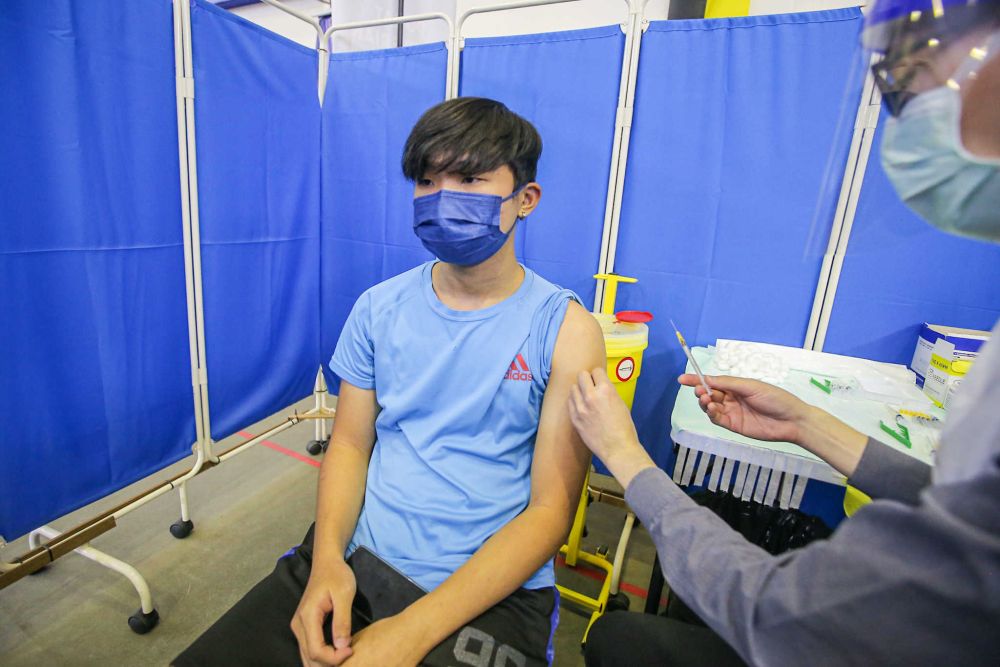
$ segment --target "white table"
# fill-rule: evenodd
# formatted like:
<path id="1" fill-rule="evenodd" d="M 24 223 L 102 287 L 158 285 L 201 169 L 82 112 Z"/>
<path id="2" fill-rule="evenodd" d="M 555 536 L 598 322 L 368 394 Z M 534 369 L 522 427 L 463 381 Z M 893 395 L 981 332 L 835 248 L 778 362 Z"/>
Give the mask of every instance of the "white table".
<path id="1" fill-rule="evenodd" d="M 671 417 L 671 437 L 679 447 L 672 480 L 681 485 L 706 485 L 709 490 L 727 492 L 742 499 L 772 505 L 776 499 L 782 509 L 798 508 L 809 478 L 844 486 L 847 480 L 822 460 L 792 443 L 760 441 L 744 437 L 712 424 L 698 405 L 693 388 L 681 387 Z M 858 430 L 923 461 L 932 464 L 938 429 L 919 422 L 909 422 L 912 447 L 908 449 L 880 429 L 880 420 L 892 425 L 894 411 L 901 407 L 928 412 L 943 419 L 944 413 L 932 407 L 929 401 L 915 385 L 912 372 L 902 366 L 769 344 L 720 340 L 717 345 L 736 345 L 779 358 L 788 371 L 779 385 L 809 403 L 825 409 Z M 811 378 L 855 378 L 861 387 L 854 396 L 825 393 L 810 382 Z M 694 348 L 692 352 L 706 375 L 726 374 L 715 366 L 714 359 L 717 348 Z"/>

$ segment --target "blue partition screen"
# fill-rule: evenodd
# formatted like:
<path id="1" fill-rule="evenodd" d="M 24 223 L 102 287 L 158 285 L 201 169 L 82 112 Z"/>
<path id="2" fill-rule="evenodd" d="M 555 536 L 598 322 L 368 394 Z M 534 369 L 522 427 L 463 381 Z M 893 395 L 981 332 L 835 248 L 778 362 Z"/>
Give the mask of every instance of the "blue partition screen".
<path id="1" fill-rule="evenodd" d="M 592 29 L 523 36 L 466 40 L 462 55 L 460 91 L 463 96 L 480 96 L 498 99 L 536 126 L 544 142 L 537 179 L 544 192 L 538 209 L 517 228 L 517 255 L 525 264 L 550 281 L 577 292 L 589 309 L 593 302 L 600 250 L 614 135 L 624 37 L 618 25 Z"/>
<path id="2" fill-rule="evenodd" d="M 911 361 L 922 322 L 990 330 L 1000 316 L 1000 246 L 960 238 L 940 232 L 919 218 L 900 201 L 880 165 L 881 132 L 876 132 L 824 344 L 824 351 L 904 364 Z"/>
<path id="3" fill-rule="evenodd" d="M 188 341 L 177 141 L 171 4 L 160 0 L 70 2 L 71 0 L 5 2 L 0 10 L 0 48 L 4 94 L 0 99 L 0 153 L 5 168 L 0 185 L 0 308 L 7 318 L 0 334 L 0 531 L 7 540 L 123 487 L 189 454 L 195 436 Z"/>
<path id="4" fill-rule="evenodd" d="M 823 188 L 829 170 L 842 173 L 851 136 L 841 130 L 856 114 L 861 85 L 854 58 L 861 19 L 857 9 L 800 14 L 652 23 L 643 39 L 615 270 L 640 280 L 619 290 L 619 309 L 651 310 L 655 315 L 633 412 L 643 441 L 662 466 L 670 462 L 669 420 L 684 359 L 666 319 L 673 318 L 691 344 L 708 345 L 722 337 L 798 346 L 803 343 L 825 246 L 809 239 L 819 197 L 819 215 L 832 220 L 837 188 Z"/>
<path id="5" fill-rule="evenodd" d="M 327 89 L 322 112 L 322 358 L 328 362 L 351 307 L 365 289 L 431 258 L 412 231 L 412 185 L 403 177 L 400 165 L 405 139 L 422 113 L 445 98 L 447 51 L 442 43 L 396 49 L 332 55 Z M 323 363 L 329 383 L 337 382 Z"/>
<path id="6" fill-rule="evenodd" d="M 198 0 L 191 6 L 196 92 L 195 105 L 206 344 L 212 436 L 218 440 L 310 394 L 319 362 L 319 172 L 320 114 L 316 91 L 316 53 L 205 2 Z"/>

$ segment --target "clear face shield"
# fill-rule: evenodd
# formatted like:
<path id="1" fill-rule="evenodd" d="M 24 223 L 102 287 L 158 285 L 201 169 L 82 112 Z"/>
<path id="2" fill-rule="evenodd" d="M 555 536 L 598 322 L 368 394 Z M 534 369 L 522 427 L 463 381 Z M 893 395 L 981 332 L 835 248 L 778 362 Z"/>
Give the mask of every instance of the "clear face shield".
<path id="1" fill-rule="evenodd" d="M 875 4 L 866 18 L 862 41 L 863 49 L 883 57 L 871 66 L 873 76 L 887 110 L 894 117 L 899 117 L 908 103 L 920 94 L 943 86 L 959 92 L 973 84 L 981 68 L 1000 51 L 1000 3 L 982 0 L 978 3 L 910 0 L 885 0 Z"/>
<path id="2" fill-rule="evenodd" d="M 858 104 L 859 79 L 866 77 L 862 105 L 881 103 L 887 113 L 882 119 L 880 155 L 883 168 L 900 199 L 919 216 L 942 231 L 987 241 L 1000 241 L 1000 138 L 1000 51 L 1000 0 L 875 0 L 866 9 L 857 63 L 858 71 L 845 98 L 845 105 Z M 812 244 L 824 244 L 831 231 L 830 208 L 818 205 L 812 223 Z M 822 196 L 828 197 L 840 187 L 842 199 L 849 199 L 844 184 L 850 177 L 831 162 Z M 854 115 L 846 106 L 842 113 L 842 125 L 854 123 L 837 131 L 840 139 L 866 124 L 870 130 L 875 113 Z M 844 201 L 836 210 L 843 217 Z M 834 235 L 839 221 L 833 220 Z"/>

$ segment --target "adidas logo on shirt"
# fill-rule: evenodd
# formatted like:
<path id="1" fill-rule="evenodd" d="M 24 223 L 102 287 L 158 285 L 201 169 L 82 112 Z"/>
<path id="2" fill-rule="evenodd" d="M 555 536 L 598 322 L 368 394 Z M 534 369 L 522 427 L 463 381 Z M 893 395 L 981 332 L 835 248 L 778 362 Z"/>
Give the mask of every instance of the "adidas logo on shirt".
<path id="1" fill-rule="evenodd" d="M 509 380 L 530 382 L 533 378 L 528 366 L 520 352 L 511 363 L 509 369 L 504 376 L 504 380 Z"/>

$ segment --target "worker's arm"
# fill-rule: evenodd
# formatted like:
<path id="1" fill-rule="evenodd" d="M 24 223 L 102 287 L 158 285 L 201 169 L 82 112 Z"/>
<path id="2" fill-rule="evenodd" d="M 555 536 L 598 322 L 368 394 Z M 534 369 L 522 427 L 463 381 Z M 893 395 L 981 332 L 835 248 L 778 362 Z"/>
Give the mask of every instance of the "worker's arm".
<path id="1" fill-rule="evenodd" d="M 708 377 L 708 383 L 712 389 L 711 396 L 699 385 L 697 375 L 685 374 L 678 379 L 681 384 L 694 387 L 701 407 L 712 421 L 718 425 L 751 438 L 763 440 L 793 442 L 814 453 L 848 478 L 853 474 L 867 442 L 867 437 L 821 409 L 811 406 L 789 392 L 775 386 L 752 379 L 724 376 Z"/>
<path id="2" fill-rule="evenodd" d="M 366 486 L 367 468 L 375 442 L 375 420 L 379 411 L 374 390 L 358 388 L 342 380 L 331 438 L 320 469 L 312 567 L 309 580 L 291 624 L 292 629 L 298 641 L 303 665 L 337 665 L 351 655 L 351 607 L 356 590 L 355 576 L 345 562 L 344 555 L 361 511 Z M 333 648 L 325 643 L 322 624 L 328 614 L 332 614 Z"/>
<path id="3" fill-rule="evenodd" d="M 919 492 L 930 483 L 930 467 L 923 463 L 864 435 L 823 410 L 809 405 L 785 390 L 759 381 L 725 376 L 710 376 L 711 396 L 706 393 L 697 375 L 685 374 L 678 379 L 680 383 L 694 388 L 701 407 L 712 422 L 734 432 L 759 440 L 793 442 L 814 453 L 850 479 L 858 488 L 872 496 L 915 503 Z M 639 442 L 629 411 L 619 398 L 602 367 L 588 372 L 581 372 L 570 403 L 570 413 L 576 427 L 588 446 L 604 463 L 625 488 L 639 472 L 656 466 Z"/>
<path id="4" fill-rule="evenodd" d="M 930 466 L 864 435 L 822 409 L 810 405 L 783 389 L 754 380 L 724 376 L 710 377 L 711 397 L 704 391 L 695 375 L 686 374 L 678 378 L 681 384 L 694 387 L 701 407 L 715 424 L 755 439 L 793 442 L 816 455 L 850 479 L 852 484 L 873 497 L 890 498 L 914 504 L 920 491 L 930 483 Z"/>
<path id="5" fill-rule="evenodd" d="M 1000 621 L 1000 582 L 993 574 L 1000 565 L 1000 462 L 995 461 L 971 482 L 926 488 L 915 505 L 877 501 L 840 526 L 831 538 L 776 557 L 747 541 L 707 508 L 698 506 L 654 464 L 640 445 L 627 410 L 601 368 L 588 373 L 582 373 L 570 403 L 570 414 L 583 439 L 626 487 L 626 500 L 652 537 L 669 587 L 751 664 L 988 664 L 1000 650 L 1000 635 L 993 630 Z M 769 425 L 778 405 L 763 419 L 759 413 L 715 412 L 713 422 L 725 421 L 747 432 L 795 441 L 791 413 Z M 852 471 L 863 477 L 871 461 L 867 447 Z M 708 378 L 715 391 L 734 391 L 722 378 Z M 874 440 L 866 446 L 877 452 L 884 446 Z"/>
<path id="6" fill-rule="evenodd" d="M 465 624 L 514 592 L 547 561 L 553 558 L 564 541 L 571 525 L 591 455 L 577 436 L 568 417 L 566 402 L 578 371 L 604 362 L 603 337 L 594 318 L 575 302 L 570 302 L 554 348 L 552 367 L 542 405 L 531 470 L 531 494 L 527 508 L 483 544 L 471 558 L 439 586 L 398 615 L 379 622 L 360 633 L 354 646 L 355 654 L 349 664 L 415 664 L 441 642 Z"/>
<path id="7" fill-rule="evenodd" d="M 874 502 L 840 525 L 831 537 L 775 557 L 747 541 L 708 509 L 697 505 L 659 469 L 645 469 L 627 487 L 626 500 L 652 536 L 668 586 L 751 665 L 840 665 L 993 664 L 999 652 L 1000 582 L 995 574 L 1000 566 L 1000 466 L 994 462 L 971 482 L 925 488 L 916 506 L 890 501 Z"/>

